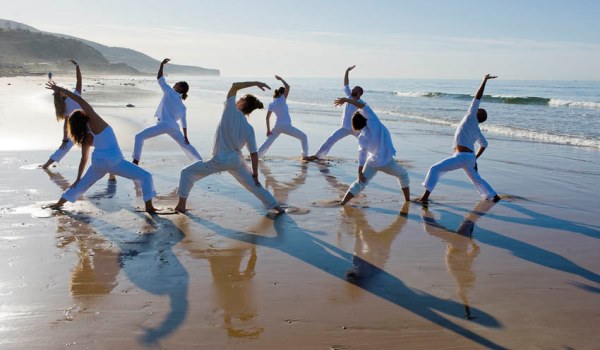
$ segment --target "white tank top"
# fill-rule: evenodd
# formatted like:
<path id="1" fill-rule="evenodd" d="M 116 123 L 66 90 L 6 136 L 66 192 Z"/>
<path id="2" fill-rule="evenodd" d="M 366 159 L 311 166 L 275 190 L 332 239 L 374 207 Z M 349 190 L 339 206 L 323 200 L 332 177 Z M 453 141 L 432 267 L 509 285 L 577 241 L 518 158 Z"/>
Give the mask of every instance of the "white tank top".
<path id="1" fill-rule="evenodd" d="M 103 131 L 98 134 L 94 134 L 94 133 L 90 131 L 94 137 L 93 143 L 94 149 L 92 155 L 92 159 L 119 159 L 123 158 L 123 155 L 118 144 L 117 140 L 112 127 L 108 126 Z"/>

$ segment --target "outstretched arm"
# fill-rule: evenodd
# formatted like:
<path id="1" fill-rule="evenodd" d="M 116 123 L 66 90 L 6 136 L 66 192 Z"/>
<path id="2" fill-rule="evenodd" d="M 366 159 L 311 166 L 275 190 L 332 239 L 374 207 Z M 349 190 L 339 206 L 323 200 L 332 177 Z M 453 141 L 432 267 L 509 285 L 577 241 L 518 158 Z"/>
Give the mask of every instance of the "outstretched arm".
<path id="1" fill-rule="evenodd" d="M 480 99 L 482 98 L 487 80 L 494 79 L 498 78 L 496 77 L 498 76 L 491 76 L 490 74 L 486 74 L 476 94 L 475 99 L 481 100 Z"/>
<path id="2" fill-rule="evenodd" d="M 81 94 L 82 90 L 82 77 L 79 65 L 78 64 L 75 60 L 71 59 L 70 58 L 69 62 L 73 63 L 76 67 L 76 80 L 77 80 L 76 84 L 76 88 L 75 88 L 78 93 Z"/>
<path id="3" fill-rule="evenodd" d="M 290 86 L 284 79 L 277 75 L 275 75 L 275 77 L 276 79 L 281 81 L 283 84 L 285 88 L 284 97 L 287 99 L 290 90 Z"/>
<path id="4" fill-rule="evenodd" d="M 161 79 L 159 78 L 163 77 L 163 69 L 164 65 L 168 63 L 170 60 L 169 58 L 165 58 L 161 63 L 157 74 L 157 79 Z"/>
<path id="5" fill-rule="evenodd" d="M 82 176 L 89 159 L 89 152 L 92 141 L 90 137 L 86 135 L 86 136 L 83 141 L 81 147 L 81 152 L 82 152 L 76 180 L 73 184 L 72 187 L 76 186 L 80 180 Z"/>
<path id="6" fill-rule="evenodd" d="M 344 103 L 348 103 L 352 104 L 358 108 L 362 108 L 366 106 L 367 105 L 363 103 L 358 100 L 342 97 L 343 98 L 338 98 L 335 100 L 334 101 L 334 105 L 336 106 L 340 106 L 344 104 Z"/>
<path id="7" fill-rule="evenodd" d="M 344 86 L 350 85 L 349 84 L 349 72 L 357 66 L 355 65 L 348 67 L 345 72 L 344 81 Z"/>
<path id="8" fill-rule="evenodd" d="M 269 89 L 270 91 L 270 87 L 266 84 L 262 82 L 254 81 L 250 82 L 237 82 L 233 83 L 228 93 L 227 98 L 234 96 L 236 96 L 237 92 L 238 91 L 242 89 L 255 86 L 259 88 L 264 91 L 266 90 L 264 89 Z"/>
<path id="9" fill-rule="evenodd" d="M 62 93 L 73 100 L 80 105 L 90 120 L 90 121 L 95 120 L 103 120 L 99 116 L 89 104 L 80 96 L 68 90 L 57 85 L 52 81 L 47 83 L 46 84 L 46 88 L 52 90 L 56 93 Z"/>

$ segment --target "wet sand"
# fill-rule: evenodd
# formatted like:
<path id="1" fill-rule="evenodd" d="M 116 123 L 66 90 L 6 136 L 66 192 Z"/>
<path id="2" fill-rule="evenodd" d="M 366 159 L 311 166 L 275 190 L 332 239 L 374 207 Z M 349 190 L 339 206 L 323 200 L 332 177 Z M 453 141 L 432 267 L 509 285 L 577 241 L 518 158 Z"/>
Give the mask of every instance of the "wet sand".
<path id="1" fill-rule="evenodd" d="M 432 196 L 433 202 L 427 210 L 414 203 L 403 205 L 397 182 L 385 174 L 378 174 L 350 207 L 332 207 L 356 176 L 356 142 L 348 137 L 332 149 L 330 162 L 300 162 L 298 143 L 281 135 L 260 165 L 260 181 L 293 211 L 278 217 L 269 216 L 260 203 L 228 174 L 213 175 L 196 183 L 188 202 L 190 214 L 153 217 L 135 210 L 144 203 L 130 180 L 119 178 L 115 185 L 102 178 L 81 200 L 58 213 L 41 210 L 41 205 L 53 202 L 75 178 L 80 154 L 74 148 L 57 167 L 45 172 L 35 166 L 44 163 L 61 137 L 61 126 L 53 120 L 51 101 L 34 78 L 1 78 L 0 83 L 0 179 L 0 256 L 4 265 L 0 272 L 0 349 L 100 349 L 104 348 L 217 349 L 369 349 L 373 348 L 446 349 L 500 348 L 519 349 L 594 349 L 600 341 L 597 326 L 600 316 L 600 222 L 597 217 L 599 165 L 598 151 L 578 148 L 490 138 L 490 147 L 478 164 L 483 175 L 505 199 L 497 204 L 481 201 L 462 172 L 447 173 Z M 83 93 L 115 129 L 125 156 L 129 159 L 135 133 L 153 122 L 152 114 L 161 95 L 149 85 L 124 86 L 115 81 L 87 78 L 86 83 L 105 82 Z M 409 170 L 412 196 L 421 195 L 421 182 L 429 165 L 447 157 L 451 136 L 408 132 L 393 136 L 399 159 Z M 167 136 L 147 141 L 141 166 L 153 173 L 160 207 L 174 207 L 180 169 L 190 162 Z M 209 105 L 193 96 L 187 102 L 191 141 L 207 159 L 222 106 Z M 295 125 L 306 132 L 313 152 L 332 130 L 294 117 Z M 251 116 L 259 144 L 264 140 L 264 110 Z M 12 116 L 17 114 L 31 130 L 25 135 Z"/>

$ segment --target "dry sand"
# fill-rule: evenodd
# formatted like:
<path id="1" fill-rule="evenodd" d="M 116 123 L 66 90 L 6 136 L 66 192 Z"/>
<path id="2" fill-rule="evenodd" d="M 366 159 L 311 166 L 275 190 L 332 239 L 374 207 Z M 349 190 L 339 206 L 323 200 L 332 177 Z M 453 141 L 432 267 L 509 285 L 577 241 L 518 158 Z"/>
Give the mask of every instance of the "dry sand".
<path id="1" fill-rule="evenodd" d="M 260 166 L 261 180 L 280 201 L 294 208 L 291 213 L 274 218 L 228 174 L 214 175 L 197 183 L 189 199 L 190 214 L 153 217 L 135 210 L 143 204 L 131 181 L 120 178 L 115 185 L 101 179 L 78 203 L 66 205 L 63 213 L 52 213 L 39 208 L 55 200 L 76 176 L 79 153 L 75 149 L 56 167 L 46 172 L 35 167 L 44 163 L 61 136 L 60 125 L 54 121 L 49 96 L 35 78 L 1 78 L 0 87 L 0 263 L 0 349 L 65 349 L 146 348 L 173 349 L 462 349 L 487 348 L 534 349 L 595 349 L 600 343 L 600 278 L 598 200 L 598 151 L 495 139 L 479 164 L 485 178 L 507 198 L 496 204 L 481 201 L 462 173 L 447 174 L 435 191 L 428 211 L 413 203 L 403 206 L 397 182 L 385 174 L 377 175 L 364 193 L 346 208 L 330 206 L 356 177 L 355 141 L 348 138 L 332 150 L 330 163 L 304 163 L 295 157 L 299 147 L 294 140 L 281 136 Z M 86 83 L 105 82 L 83 93 L 115 129 L 124 153 L 129 159 L 135 132 L 153 123 L 152 114 L 160 97 L 158 89 L 124 86 L 109 80 L 86 78 Z M 174 143 L 164 136 L 147 142 L 141 165 L 152 173 L 159 194 L 157 206 L 173 207 L 180 169 L 189 163 Z M 450 138 L 408 134 L 395 141 L 401 160 L 410 172 L 413 197 L 422 193 L 420 184 L 428 166 L 446 156 Z M 207 158 L 221 107 L 191 98 L 188 102 L 190 139 Z M 332 130 L 302 122 L 299 117 L 294 123 L 308 134 L 312 151 L 316 149 Z M 260 143 L 264 138 L 264 111 L 251 116 Z"/>

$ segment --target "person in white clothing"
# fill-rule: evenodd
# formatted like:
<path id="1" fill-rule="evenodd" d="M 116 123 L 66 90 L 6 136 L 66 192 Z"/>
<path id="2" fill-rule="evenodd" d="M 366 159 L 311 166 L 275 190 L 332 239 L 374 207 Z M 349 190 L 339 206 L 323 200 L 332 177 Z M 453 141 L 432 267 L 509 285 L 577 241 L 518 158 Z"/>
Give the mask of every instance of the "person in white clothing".
<path id="1" fill-rule="evenodd" d="M 379 171 L 381 171 L 396 177 L 399 183 L 406 201 L 410 201 L 409 177 L 406 171 L 394 158 L 396 151 L 393 145 L 389 131 L 381 122 L 370 106 L 359 100 L 358 101 L 352 98 L 337 98 L 334 103 L 337 107 L 344 104 L 351 104 L 363 111 L 356 111 L 352 118 L 352 125 L 354 130 L 358 132 L 359 156 L 358 178 L 350 187 L 339 204 L 344 205 L 362 191 L 366 186 L 372 177 Z"/>
<path id="2" fill-rule="evenodd" d="M 172 88 L 167 84 L 163 74 L 163 67 L 171 60 L 166 58 L 161 62 L 157 77 L 158 83 L 163 92 L 163 96 L 154 117 L 159 118 L 155 126 L 149 127 L 136 134 L 133 155 L 133 163 L 138 165 L 141 158 L 143 144 L 145 140 L 163 134 L 167 134 L 176 141 L 190 160 L 197 161 L 202 160 L 201 156 L 195 148 L 190 144 L 187 134 L 186 107 L 183 102 L 187 97 L 189 86 L 185 81 L 177 82 Z M 182 134 L 177 123 L 180 121 L 183 132 Z"/>
<path id="3" fill-rule="evenodd" d="M 351 135 L 358 137 L 358 132 L 352 128 L 352 117 L 357 108 L 354 104 L 346 103 L 342 114 L 341 125 L 339 129 L 332 133 L 319 149 L 313 157 L 316 159 L 323 159 L 329 152 L 335 143 L 347 136 Z M 345 72 L 344 81 L 344 92 L 347 98 L 359 101 L 364 92 L 361 86 L 355 86 L 351 91 L 349 85 L 349 72 L 357 66 L 354 65 L 347 68 Z"/>
<path id="4" fill-rule="evenodd" d="M 275 78 L 283 83 L 284 87 L 280 87 L 274 91 L 273 100 L 268 106 L 268 111 L 266 116 L 267 132 L 267 138 L 258 150 L 258 156 L 262 158 L 269 148 L 279 135 L 283 133 L 298 139 L 301 141 L 303 160 L 314 160 L 314 157 L 308 157 L 308 142 L 307 135 L 292 125 L 291 119 L 287 103 L 287 98 L 289 94 L 290 88 L 289 84 L 279 76 L 276 75 Z M 275 125 L 272 130 L 270 126 L 270 119 L 273 112 L 274 112 L 277 118 Z"/>
<path id="5" fill-rule="evenodd" d="M 82 146 L 82 155 L 76 181 L 66 190 L 58 201 L 49 207 L 53 209 L 60 209 L 67 201 L 75 202 L 82 194 L 107 173 L 113 173 L 134 180 L 142 189 L 145 206 L 145 210 L 150 213 L 156 212 L 151 199 L 156 195 L 151 174 L 139 167 L 132 164 L 124 159 L 113 130 L 94 110 L 81 96 L 58 86 L 53 82 L 49 82 L 45 86 L 57 93 L 65 94 L 80 105 L 82 109 L 76 110 L 69 116 L 68 132 L 74 143 Z M 89 159 L 89 150 L 92 145 L 94 147 L 91 164 L 83 176 L 82 175 Z"/>
<path id="6" fill-rule="evenodd" d="M 216 172 L 227 171 L 248 190 L 261 200 L 267 209 L 273 209 L 280 213 L 284 212 L 277 201 L 260 183 L 258 179 L 258 156 L 254 129 L 246 118 L 256 109 L 262 109 L 263 105 L 256 97 L 250 94 L 245 95 L 235 102 L 237 92 L 242 89 L 255 86 L 263 90 L 270 89 L 267 84 L 260 82 L 237 82 L 232 84 L 228 94 L 221 120 L 218 126 L 215 137 L 212 158 L 207 161 L 199 161 L 185 168 L 181 172 L 178 190 L 179 200 L 175 210 L 182 213 L 186 211 L 187 198 L 195 182 Z M 249 150 L 251 159 L 252 171 L 250 171 L 241 151 L 244 146 Z"/>
<path id="7" fill-rule="evenodd" d="M 440 177 L 446 172 L 458 169 L 462 169 L 466 174 L 482 197 L 489 200 L 497 201 L 501 199 L 488 183 L 482 178 L 478 172 L 476 160 L 481 156 L 488 145 L 489 144 L 479 128 L 479 124 L 487 120 L 487 113 L 485 109 L 479 108 L 480 101 L 483 95 L 487 80 L 498 78 L 487 73 L 484 78 L 470 106 L 468 111 L 459 124 L 454 135 L 453 155 L 431 166 L 423 183 L 425 191 L 422 197 L 418 199 L 421 203 L 426 204 Z M 479 149 L 475 155 L 474 150 L 474 142 L 479 142 Z"/>

